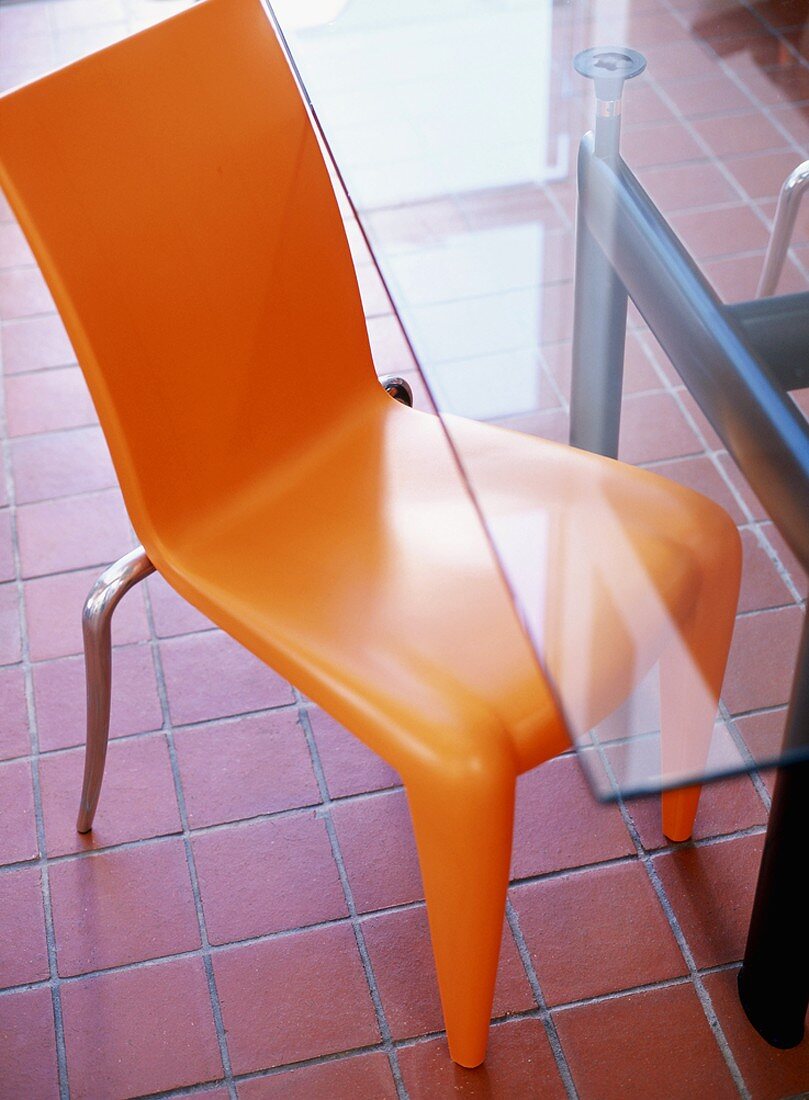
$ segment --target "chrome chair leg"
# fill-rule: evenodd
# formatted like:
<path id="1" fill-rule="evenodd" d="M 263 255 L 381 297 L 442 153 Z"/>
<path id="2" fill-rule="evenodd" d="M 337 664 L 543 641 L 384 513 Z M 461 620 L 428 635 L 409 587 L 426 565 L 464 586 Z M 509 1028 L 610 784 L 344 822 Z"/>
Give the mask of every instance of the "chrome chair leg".
<path id="1" fill-rule="evenodd" d="M 408 381 L 402 377 L 396 376 L 384 376 L 379 379 L 380 383 L 389 395 L 399 402 L 407 406 L 412 408 L 414 401 L 412 389 Z"/>
<path id="2" fill-rule="evenodd" d="M 782 187 L 777 205 L 773 227 L 756 296 L 760 298 L 770 296 L 775 292 L 783 267 L 790 243 L 795 221 L 803 194 L 809 184 L 809 159 L 799 165 L 787 178 Z"/>
<path id="3" fill-rule="evenodd" d="M 111 695 L 111 619 L 116 606 L 129 589 L 155 571 L 143 548 L 139 546 L 106 569 L 95 582 L 85 602 L 82 621 L 84 645 L 87 703 L 87 729 L 84 776 L 77 826 L 78 833 L 86 833 L 91 829 L 102 782 L 108 741 Z"/>

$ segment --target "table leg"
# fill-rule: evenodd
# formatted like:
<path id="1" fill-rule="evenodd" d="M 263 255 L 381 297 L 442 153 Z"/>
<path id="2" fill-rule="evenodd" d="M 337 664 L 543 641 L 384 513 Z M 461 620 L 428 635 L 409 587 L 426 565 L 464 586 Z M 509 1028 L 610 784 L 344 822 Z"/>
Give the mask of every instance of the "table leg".
<path id="1" fill-rule="evenodd" d="M 738 978 L 740 1000 L 750 1022 L 770 1045 L 784 1049 L 796 1046 L 803 1038 L 809 998 L 809 907 L 806 901 L 809 884 L 809 760 L 779 770 L 775 788 L 743 965 Z M 785 747 L 805 745 L 809 739 L 809 628 L 805 623 L 787 722 Z"/>

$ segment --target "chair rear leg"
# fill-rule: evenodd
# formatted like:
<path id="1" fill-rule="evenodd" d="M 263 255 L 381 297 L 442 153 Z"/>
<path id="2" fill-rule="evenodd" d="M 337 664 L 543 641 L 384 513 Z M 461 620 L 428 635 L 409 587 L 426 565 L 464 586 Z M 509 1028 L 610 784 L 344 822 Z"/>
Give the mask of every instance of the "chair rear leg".
<path id="1" fill-rule="evenodd" d="M 674 775 L 697 775 L 705 769 L 717 714 L 719 699 L 733 633 L 741 572 L 741 547 L 736 529 L 728 521 L 719 532 L 706 533 L 701 555 L 701 582 L 696 604 L 660 660 L 661 749 L 663 772 Z M 671 841 L 685 841 L 691 836 L 701 790 L 699 784 L 664 793 L 662 797 L 663 833 Z"/>
<path id="2" fill-rule="evenodd" d="M 463 765 L 465 778 L 427 776 L 407 785 L 423 880 L 434 956 L 450 1054 L 455 1062 L 471 1069 L 484 1061 L 503 929 L 511 852 L 516 777 L 483 767 L 477 774 Z"/>
<path id="3" fill-rule="evenodd" d="M 82 621 L 84 646 L 87 706 L 87 730 L 84 775 L 80 806 L 77 823 L 77 831 L 84 834 L 91 829 L 102 782 L 108 741 L 111 694 L 111 619 L 116 606 L 127 591 L 155 570 L 142 547 L 138 547 L 105 570 L 95 582 L 85 602 Z"/>

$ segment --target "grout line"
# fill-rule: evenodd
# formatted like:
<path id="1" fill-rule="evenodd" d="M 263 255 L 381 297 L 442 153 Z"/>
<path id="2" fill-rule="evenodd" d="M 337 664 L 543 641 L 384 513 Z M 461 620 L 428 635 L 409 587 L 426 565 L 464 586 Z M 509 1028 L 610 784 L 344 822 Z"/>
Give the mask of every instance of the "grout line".
<path id="1" fill-rule="evenodd" d="M 143 585 L 143 593 L 150 630 L 150 643 L 173 780 L 182 829 L 182 837 L 193 896 L 201 944 L 201 955 L 207 983 L 221 1060 L 230 1100 L 238 1100 L 221 1008 L 212 964 L 211 945 L 209 940 L 188 821 L 187 809 L 181 779 L 169 709 L 168 698 L 160 649 L 155 631 L 150 591 Z"/>
<path id="2" fill-rule="evenodd" d="M 640 861 L 646 872 L 686 964 L 689 976 L 709 1025 L 742 1100 L 752 1100 L 751 1096 L 714 1008 L 708 991 L 703 983 L 692 952 L 658 872 L 652 856 L 646 851 L 635 823 L 625 802 L 621 799 L 619 805 L 621 814 Z M 599 754 L 611 783 L 617 791 L 618 787 L 608 756 L 599 748 Z M 697 846 L 686 843 L 677 847 Z"/>
<path id="3" fill-rule="evenodd" d="M 21 652 L 31 753 L 29 768 L 33 794 L 37 852 L 36 861 L 27 863 L 39 867 L 49 974 L 54 1024 L 58 1083 L 60 1100 L 68 1100 L 69 1090 L 66 1047 L 51 893 L 46 848 L 43 803 L 38 764 L 39 743 L 28 635 L 23 590 L 17 522 L 16 498 L 7 428 L 5 405 L 0 398 L 0 454 L 4 463 L 14 571 L 13 584 L 16 590 Z M 2 374 L 2 362 L 0 358 L 0 374 Z"/>
<path id="4" fill-rule="evenodd" d="M 346 924 L 361 925 L 395 914 L 425 907 L 424 898 L 412 901 L 311 923 L 246 937 L 220 944 L 213 944 L 160 956 L 85 971 L 60 977 L 60 984 L 67 985 L 106 974 L 124 972 L 145 968 L 169 960 L 203 957 L 206 952 L 212 956 L 237 950 L 247 945 L 269 942 L 312 931 Z M 579 876 L 637 862 L 637 853 L 574 867 L 569 867 L 512 880 L 509 884 L 510 893 L 535 884 L 550 882 L 563 878 Z M 663 854 L 685 848 L 702 849 L 764 833 L 764 826 L 752 826 L 734 833 L 698 839 L 677 844 L 672 843 L 644 851 L 653 859 Z M 37 981 L 1 988 L 0 996 L 47 984 L 47 981 Z M 130 848 L 177 841 L 179 836 L 174 836 L 131 843 L 120 848 Z M 90 858 L 121 849 L 115 848 L 87 854 Z M 30 864 L 15 865 L 14 869 L 25 866 L 30 868 Z M 52 858 L 49 863 L 58 862 Z"/>
<path id="5" fill-rule="evenodd" d="M 539 1018 L 543 1025 L 563 1084 L 569 1100 L 578 1100 L 578 1092 L 554 1021 L 549 1010 L 519 922 L 519 916 L 509 896 L 506 903 L 506 919 L 510 928 L 525 972 L 539 1011 Z"/>
<path id="6" fill-rule="evenodd" d="M 358 915 L 335 827 L 331 815 L 332 800 L 329 793 L 324 771 L 309 717 L 309 709 L 297 689 L 293 689 L 300 702 L 299 720 L 305 736 L 322 801 L 324 823 L 340 880 L 351 923 L 376 1016 L 383 1047 L 388 1057 L 399 1100 L 407 1100 L 408 1094 L 402 1075 L 387 1019 Z"/>

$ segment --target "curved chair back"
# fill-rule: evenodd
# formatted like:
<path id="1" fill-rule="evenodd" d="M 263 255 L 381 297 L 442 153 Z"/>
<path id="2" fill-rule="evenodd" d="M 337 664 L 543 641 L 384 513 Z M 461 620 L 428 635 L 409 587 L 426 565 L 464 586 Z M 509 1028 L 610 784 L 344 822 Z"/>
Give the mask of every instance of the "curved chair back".
<path id="1" fill-rule="evenodd" d="M 204 0 L 173 18 L 0 98 L 0 180 L 41 265 L 86 376 L 138 536 L 148 548 L 225 493 L 236 492 L 254 477 L 336 423 L 370 384 L 373 370 L 356 279 L 334 193 L 297 83 L 260 0 Z"/>

